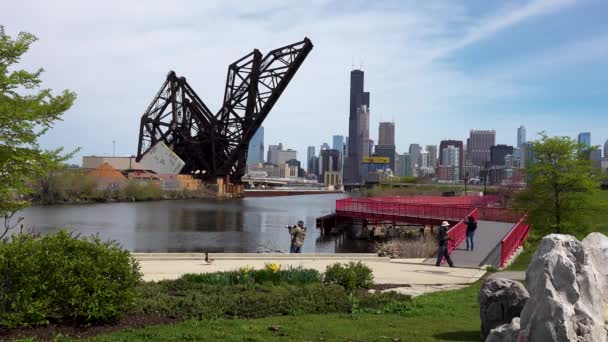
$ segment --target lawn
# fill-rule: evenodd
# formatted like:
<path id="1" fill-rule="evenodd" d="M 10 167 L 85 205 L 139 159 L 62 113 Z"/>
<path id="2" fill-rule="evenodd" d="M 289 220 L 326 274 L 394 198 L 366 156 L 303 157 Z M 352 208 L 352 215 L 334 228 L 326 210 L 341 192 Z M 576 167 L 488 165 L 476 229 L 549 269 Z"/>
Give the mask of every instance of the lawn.
<path id="1" fill-rule="evenodd" d="M 517 257 L 517 259 L 506 269 L 510 271 L 525 271 L 527 268 L 540 242 L 538 239 L 537 241 L 526 244 L 524 251 Z M 608 235 L 608 210 L 601 210 L 587 217 L 587 223 L 590 228 L 588 233 L 593 232 L 599 232 Z M 594 200 L 604 203 L 604 207 L 608 208 L 608 191 L 601 191 L 597 193 L 596 192 Z"/>
<path id="2" fill-rule="evenodd" d="M 131 329 L 93 338 L 92 341 L 198 341 L 202 340 L 209 341 L 479 341 L 480 324 L 477 297 L 480 285 L 476 283 L 464 289 L 439 292 L 421 296 L 414 299 L 411 305 L 399 314 L 354 313 L 350 314 L 318 314 L 272 317 L 256 319 L 189 320 L 175 325 L 150 327 L 141 329 Z"/>

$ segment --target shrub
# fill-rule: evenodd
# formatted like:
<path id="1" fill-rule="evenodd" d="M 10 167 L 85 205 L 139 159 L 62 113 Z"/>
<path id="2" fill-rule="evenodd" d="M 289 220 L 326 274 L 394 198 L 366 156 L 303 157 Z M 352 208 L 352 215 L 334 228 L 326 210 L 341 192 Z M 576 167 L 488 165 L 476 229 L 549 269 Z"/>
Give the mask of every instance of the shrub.
<path id="1" fill-rule="evenodd" d="M 185 274 L 177 281 L 191 282 L 212 285 L 242 285 L 265 284 L 285 284 L 300 285 L 316 283 L 321 283 L 321 274 L 317 271 L 313 269 L 306 269 L 302 267 L 289 267 L 282 270 L 280 265 L 272 264 L 267 264 L 264 270 L 255 270 L 250 267 L 245 267 L 241 268 L 237 271 L 219 272 L 200 274 Z"/>
<path id="2" fill-rule="evenodd" d="M 316 284 L 300 285 L 237 285 L 223 286 L 182 280 L 180 281 L 163 281 L 156 283 L 144 283 L 140 285 L 136 308 L 137 312 L 153 313 L 168 317 L 184 319 L 252 318 L 257 318 L 280 315 L 368 312 L 383 312 L 400 313 L 410 302 L 410 296 L 393 293 L 369 293 L 365 291 L 357 291 L 350 293 L 340 286 Z"/>
<path id="3" fill-rule="evenodd" d="M 48 323 L 49 321 L 72 320 L 84 322 L 105 321 L 114 319 L 125 313 L 135 301 L 136 287 L 140 280 L 139 266 L 129 253 L 113 242 L 103 242 L 97 237 L 80 238 L 64 231 L 58 233 L 41 236 L 18 234 L 6 242 L 0 243 L 0 326 L 12 327 Z"/>
<path id="4" fill-rule="evenodd" d="M 355 289 L 369 289 L 373 284 L 373 275 L 372 270 L 368 267 L 359 261 L 357 262 L 349 262 L 348 264 L 336 263 L 327 267 L 323 278 L 324 284 L 336 284 L 344 287 L 347 291 L 351 291 Z"/>

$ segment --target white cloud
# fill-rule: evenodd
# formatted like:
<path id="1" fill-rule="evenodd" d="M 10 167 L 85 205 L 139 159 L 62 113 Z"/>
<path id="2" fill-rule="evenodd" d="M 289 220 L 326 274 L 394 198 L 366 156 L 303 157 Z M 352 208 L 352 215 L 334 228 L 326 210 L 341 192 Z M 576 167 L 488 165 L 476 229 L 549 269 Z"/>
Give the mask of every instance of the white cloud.
<path id="1" fill-rule="evenodd" d="M 213 112 L 220 106 L 227 65 L 257 47 L 263 52 L 308 36 L 316 46 L 265 122 L 266 145 L 282 141 L 286 146 L 298 149 L 300 158 L 304 157 L 306 145 L 330 142 L 333 134 L 346 134 L 348 130 L 349 73 L 353 59 L 363 60 L 366 73 L 366 89 L 371 91 L 372 121 L 369 132 L 375 137 L 379 118 L 397 120 L 398 150 L 403 151 L 410 142 L 433 143 L 440 135 L 436 129 L 454 130 L 444 119 L 450 115 L 466 116 L 466 108 L 472 102 L 489 102 L 506 97 L 512 97 L 529 90 L 512 80 L 490 75 L 471 75 L 441 61 L 453 52 L 484 40 L 525 21 L 561 10 L 573 4 L 572 0 L 542 0 L 497 9 L 482 17 L 473 17 L 465 5 L 453 2 L 413 2 L 391 7 L 375 3 L 367 6 L 341 2 L 319 1 L 314 3 L 274 1 L 251 2 L 181 1 L 172 2 L 160 1 L 123 2 L 118 0 L 99 2 L 59 1 L 30 1 L 6 2 L 0 5 L 0 20 L 10 33 L 25 30 L 38 34 L 40 40 L 24 60 L 25 66 L 45 66 L 45 85 L 55 89 L 71 88 L 79 94 L 77 104 L 45 139 L 49 146 L 83 147 L 82 154 L 101 154 L 111 152 L 111 140 L 117 140 L 117 151 L 122 154 L 135 154 L 140 116 L 170 69 L 185 77 Z M 467 131 L 441 135 L 463 136 Z"/>

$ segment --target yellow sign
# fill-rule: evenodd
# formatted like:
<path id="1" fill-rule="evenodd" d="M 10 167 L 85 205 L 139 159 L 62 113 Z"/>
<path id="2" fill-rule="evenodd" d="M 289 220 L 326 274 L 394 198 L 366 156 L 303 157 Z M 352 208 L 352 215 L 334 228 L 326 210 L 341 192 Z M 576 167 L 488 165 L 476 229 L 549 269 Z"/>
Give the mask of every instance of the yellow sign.
<path id="1" fill-rule="evenodd" d="M 362 163 L 367 164 L 388 164 L 390 163 L 390 159 L 389 157 L 379 156 L 372 156 L 368 157 L 365 157 L 362 159 Z"/>

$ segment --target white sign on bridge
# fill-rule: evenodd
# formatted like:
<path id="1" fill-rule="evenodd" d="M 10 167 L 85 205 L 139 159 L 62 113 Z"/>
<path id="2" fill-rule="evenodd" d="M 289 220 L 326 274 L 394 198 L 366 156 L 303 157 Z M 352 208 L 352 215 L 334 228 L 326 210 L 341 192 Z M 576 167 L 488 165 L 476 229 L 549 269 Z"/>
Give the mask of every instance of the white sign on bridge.
<path id="1" fill-rule="evenodd" d="M 145 153 L 140 162 L 146 169 L 151 170 L 159 174 L 178 174 L 186 163 L 161 141 L 151 147 L 149 151 Z"/>

